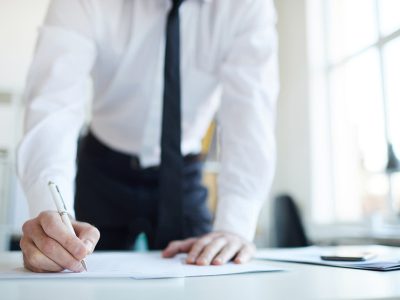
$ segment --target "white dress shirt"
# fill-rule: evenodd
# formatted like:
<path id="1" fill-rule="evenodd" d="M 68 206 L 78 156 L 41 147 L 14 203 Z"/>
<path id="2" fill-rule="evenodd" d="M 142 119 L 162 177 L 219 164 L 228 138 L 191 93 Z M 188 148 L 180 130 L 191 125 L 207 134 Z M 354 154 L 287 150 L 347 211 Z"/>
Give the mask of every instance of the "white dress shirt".
<path id="1" fill-rule="evenodd" d="M 102 142 L 119 151 L 138 155 L 143 166 L 159 165 L 166 18 L 171 5 L 170 0 L 53 0 L 40 33 L 34 58 L 27 81 L 25 134 L 18 151 L 18 173 L 28 200 L 32 218 L 44 210 L 55 209 L 47 185 L 49 179 L 59 184 L 69 210 L 73 211 L 75 164 L 78 135 L 84 121 L 88 78 L 93 81 L 93 95 L 91 129 Z M 201 148 L 201 141 L 212 119 L 216 116 L 221 129 L 221 164 L 218 189 L 219 198 L 213 229 L 233 232 L 249 239 L 253 238 L 260 209 L 267 196 L 273 176 L 275 163 L 274 118 L 275 103 L 278 89 L 276 48 L 275 13 L 272 0 L 186 0 L 181 7 L 182 148 L 183 154 L 198 153 Z"/>

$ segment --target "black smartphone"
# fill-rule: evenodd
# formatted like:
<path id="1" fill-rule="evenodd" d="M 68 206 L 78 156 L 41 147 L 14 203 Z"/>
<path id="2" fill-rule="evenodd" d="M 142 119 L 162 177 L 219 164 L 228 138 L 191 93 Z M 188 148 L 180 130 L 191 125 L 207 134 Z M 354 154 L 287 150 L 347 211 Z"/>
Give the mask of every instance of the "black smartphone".
<path id="1" fill-rule="evenodd" d="M 340 261 L 355 262 L 366 261 L 371 259 L 375 257 L 376 256 L 374 253 L 368 252 L 349 250 L 339 250 L 332 253 L 325 254 L 320 256 L 321 259 L 327 261 Z"/>

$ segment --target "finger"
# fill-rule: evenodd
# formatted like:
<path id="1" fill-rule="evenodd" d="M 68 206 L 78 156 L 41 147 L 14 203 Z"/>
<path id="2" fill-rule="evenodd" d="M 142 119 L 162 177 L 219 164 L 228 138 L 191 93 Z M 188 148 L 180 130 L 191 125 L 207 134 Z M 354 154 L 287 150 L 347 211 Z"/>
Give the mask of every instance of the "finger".
<path id="1" fill-rule="evenodd" d="M 234 260 L 235 263 L 240 264 L 245 263 L 249 261 L 253 255 L 255 251 L 255 247 L 251 245 L 245 245 L 239 252 L 237 255 Z"/>
<path id="2" fill-rule="evenodd" d="M 73 222 L 73 226 L 76 234 L 81 241 L 83 241 L 87 251 L 87 254 L 91 254 L 94 250 L 100 238 L 100 234 L 99 230 L 95 227 L 87 223 L 81 222 Z"/>
<path id="3" fill-rule="evenodd" d="M 194 243 L 197 241 L 197 238 L 191 238 L 181 241 L 174 241 L 169 243 L 169 244 L 164 250 L 162 254 L 164 258 L 169 258 L 174 256 L 179 253 L 185 253 L 189 251 Z"/>
<path id="4" fill-rule="evenodd" d="M 217 238 L 207 245 L 201 253 L 196 261 L 196 264 L 201 265 L 208 265 L 212 262 L 215 257 L 223 248 L 227 243 L 227 242 L 226 238 L 220 237 L 222 238 Z"/>
<path id="5" fill-rule="evenodd" d="M 197 260 L 200 254 L 203 250 L 214 238 L 214 236 L 212 235 L 207 235 L 197 240 L 193 245 L 188 254 L 186 261 L 187 263 L 192 264 L 196 263 Z"/>
<path id="6" fill-rule="evenodd" d="M 47 213 L 39 216 L 39 221 L 44 231 L 47 235 L 55 240 L 59 243 L 70 253 L 78 260 L 80 261 L 85 258 L 87 254 L 87 250 L 85 246 L 81 240 L 76 236 L 68 231 L 66 225 L 62 223 L 61 219 L 57 213 L 53 213 L 51 214 Z"/>
<path id="7" fill-rule="evenodd" d="M 229 261 L 238 254 L 238 253 L 241 248 L 241 243 L 239 242 L 232 242 L 227 244 L 215 258 L 212 263 L 212 264 L 217 265 L 221 265 L 226 263 Z"/>
<path id="8" fill-rule="evenodd" d="M 47 257 L 35 246 L 33 242 L 27 238 L 22 238 L 20 244 L 23 253 L 24 267 L 34 272 L 44 273 L 45 272 L 59 272 L 63 270 L 63 268 Z"/>
<path id="9" fill-rule="evenodd" d="M 84 270 L 82 265 L 80 261 L 75 258 L 63 247 L 58 242 L 51 238 L 47 236 L 41 227 L 38 225 L 32 228 L 32 234 L 31 238 L 33 242 L 40 251 L 47 257 L 56 263 L 64 269 L 70 270 L 74 272 L 81 272 Z"/>

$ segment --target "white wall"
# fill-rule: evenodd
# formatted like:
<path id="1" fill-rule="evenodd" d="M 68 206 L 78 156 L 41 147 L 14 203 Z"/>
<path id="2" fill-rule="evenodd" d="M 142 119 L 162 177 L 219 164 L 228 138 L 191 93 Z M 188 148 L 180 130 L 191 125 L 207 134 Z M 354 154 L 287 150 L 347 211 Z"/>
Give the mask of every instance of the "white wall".
<path id="1" fill-rule="evenodd" d="M 0 93 L 11 94 L 12 100 L 8 103 L 0 103 L 0 149 L 4 149 L 10 154 L 6 164 L 2 164 L 0 172 L 7 175 L 6 179 L 2 178 L 2 189 L 6 188 L 7 193 L 0 195 L 0 233 L 5 228 L 1 224 L 12 223 L 11 232 L 15 228 L 19 228 L 22 221 L 27 215 L 26 203 L 16 180 L 14 162 L 15 160 L 14 155 L 17 143 L 21 133 L 22 122 L 21 113 L 21 96 L 25 84 L 25 80 L 34 49 L 37 36 L 38 29 L 44 17 L 49 0 L 36 0 L 32 1 L 22 0 L 0 0 Z M 12 203 L 8 203 L 8 198 L 12 198 Z M 8 217 L 8 211 L 11 211 L 11 217 Z M 1 236 L 0 239 L 0 247 L 5 247 L 1 243 Z M 10 232 L 10 227 L 5 229 Z"/>
<path id="2" fill-rule="evenodd" d="M 279 51 L 280 77 L 281 90 L 278 101 L 277 126 L 277 151 L 278 155 L 276 175 L 271 192 L 271 198 L 280 193 L 289 193 L 296 199 L 303 212 L 306 220 L 308 216 L 308 207 L 311 196 L 311 172 L 309 111 L 308 66 L 306 7 L 306 0 L 275 0 L 278 17 Z M 260 217 L 260 231 L 259 244 L 263 245 L 268 243 L 269 225 L 271 213 L 269 203 L 267 203 Z"/>
<path id="3" fill-rule="evenodd" d="M 304 205 L 310 198 L 310 143 L 308 73 L 308 59 L 306 29 L 306 0 L 277 0 L 276 3 L 279 16 L 278 29 L 280 40 L 280 70 L 281 90 L 278 105 L 277 140 L 278 146 L 278 166 L 273 191 L 286 191 L 293 194 Z"/>
<path id="4" fill-rule="evenodd" d="M 8 150 L 12 153 L 15 147 L 17 137 L 16 130 L 21 129 L 15 122 L 19 122 L 18 117 L 20 112 L 19 103 L 25 82 L 26 74 L 29 67 L 37 36 L 37 30 L 43 19 L 49 0 L 37 0 L 33 1 L 19 0 L 0 0 L 0 92 L 11 94 L 13 99 L 12 103 L 0 103 L 0 129 L 0 147 Z"/>
<path id="5" fill-rule="evenodd" d="M 22 0 L 1 0 L 0 5 L 0 88 L 20 91 L 23 87 L 25 80 L 25 76 L 31 59 L 31 55 L 36 41 L 38 27 L 41 23 L 49 0 L 36 0 L 32 1 Z"/>

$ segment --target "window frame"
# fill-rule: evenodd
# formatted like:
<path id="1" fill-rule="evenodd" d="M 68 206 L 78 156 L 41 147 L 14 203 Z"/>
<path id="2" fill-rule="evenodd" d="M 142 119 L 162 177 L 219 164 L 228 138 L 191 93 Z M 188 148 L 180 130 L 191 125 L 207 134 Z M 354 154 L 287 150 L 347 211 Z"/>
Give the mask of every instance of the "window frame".
<path id="1" fill-rule="evenodd" d="M 330 42 L 329 5 L 331 0 L 307 0 L 308 20 L 309 51 L 310 71 L 310 82 L 311 144 L 313 159 L 311 168 L 313 177 L 312 196 L 310 208 L 307 214 L 310 218 L 309 225 L 321 225 L 338 224 L 358 226 L 366 223 L 366 219 L 359 222 L 348 224 L 338 221 L 338 215 L 335 210 L 334 183 L 334 173 L 332 144 L 333 140 L 332 115 L 332 93 L 330 77 L 336 69 L 342 67 L 355 58 L 372 49 L 376 49 L 379 59 L 379 66 L 381 85 L 381 91 L 384 119 L 385 139 L 389 143 L 389 102 L 386 81 L 384 50 L 385 46 L 392 41 L 400 38 L 400 27 L 389 34 L 383 34 L 381 23 L 380 5 L 378 0 L 374 0 L 374 10 L 375 24 L 377 28 L 377 39 L 372 43 L 335 61 L 330 60 L 329 46 Z M 326 137 L 324 142 L 328 144 L 321 148 L 320 139 Z M 322 167 L 318 165 L 323 158 L 328 162 Z M 325 124 L 320 124 L 315 120 L 325 119 Z M 322 129 L 316 128 L 315 124 L 321 125 Z M 315 29 L 317 24 L 323 28 Z M 319 55 L 316 62 L 312 61 Z M 320 210 L 323 205 L 324 211 Z M 321 85 L 316 88 L 316 84 Z M 319 116 L 322 112 L 323 117 Z M 321 216 L 317 215 L 322 212 Z"/>

